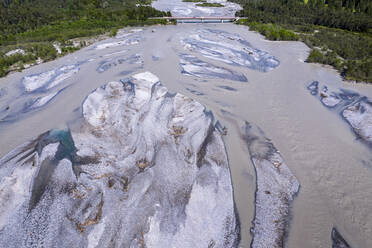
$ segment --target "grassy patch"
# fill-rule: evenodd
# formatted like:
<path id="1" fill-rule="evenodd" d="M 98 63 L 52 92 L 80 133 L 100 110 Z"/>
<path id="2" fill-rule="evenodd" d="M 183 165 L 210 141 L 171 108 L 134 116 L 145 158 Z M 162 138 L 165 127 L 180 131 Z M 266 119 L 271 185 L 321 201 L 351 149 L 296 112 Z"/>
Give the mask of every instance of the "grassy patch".
<path id="1" fill-rule="evenodd" d="M 247 21 L 243 19 L 238 21 L 239 24 L 248 25 L 250 29 L 251 30 L 256 31 L 265 36 L 267 39 L 272 40 L 278 40 L 295 41 L 299 39 L 299 37 L 292 31 L 285 29 L 278 25 L 272 24 L 266 24 L 255 22 L 247 22 Z"/>
<path id="2" fill-rule="evenodd" d="M 168 24 L 167 20 L 161 19 L 150 19 L 147 17 L 153 17 L 170 16 L 170 12 L 164 12 L 156 10 L 149 6 L 129 4 L 125 5 L 115 0 L 109 0 L 104 3 L 100 1 L 95 1 L 93 6 L 89 1 L 70 2 L 63 0 L 36 0 L 32 2 L 15 2 L 9 5 L 0 5 L 0 12 L 3 18 L 0 18 L 0 77 L 5 75 L 11 71 L 23 69 L 27 65 L 31 65 L 36 63 L 36 61 L 47 61 L 77 50 L 94 41 L 94 37 L 104 34 L 108 36 L 115 36 L 119 28 L 130 26 L 139 26 L 159 24 Z M 25 53 L 6 56 L 6 53 L 15 49 L 23 49 Z M 58 44 L 63 52 L 59 54 L 52 44 Z M 140 4 L 151 3 L 149 0 L 140 0 Z"/>
<path id="3" fill-rule="evenodd" d="M 224 7 L 224 5 L 219 3 L 210 3 L 205 2 L 201 3 L 195 5 L 197 6 L 202 7 Z"/>
<path id="4" fill-rule="evenodd" d="M 313 48 L 310 53 L 306 61 L 306 62 L 313 63 L 318 63 L 330 65 L 339 70 L 342 70 L 343 65 L 343 61 L 341 57 L 340 59 L 337 54 L 335 52 L 331 51 L 322 51 L 317 48 Z"/>
<path id="5" fill-rule="evenodd" d="M 254 22 L 249 22 L 241 18 L 237 24 L 249 25 L 250 29 L 258 32 L 270 40 L 299 40 L 305 43 L 311 50 L 306 62 L 324 64 L 332 66 L 347 80 L 360 81 L 372 83 L 372 35 L 365 33 L 353 32 L 345 30 L 312 25 L 270 24 L 266 24 Z"/>
<path id="6" fill-rule="evenodd" d="M 124 22 L 108 22 L 81 20 L 74 22 L 67 21 L 39 27 L 33 30 L 17 34 L 12 36 L 8 39 L 1 41 L 0 52 L 0 77 L 6 76 L 10 72 L 16 70 L 22 70 L 26 64 L 34 64 L 37 59 L 41 59 L 43 61 L 49 61 L 55 59 L 55 58 L 75 51 L 87 45 L 84 40 L 99 35 L 105 34 L 109 36 L 115 36 L 119 28 L 122 28 L 128 26 L 139 26 L 161 24 L 168 24 L 166 20 L 162 19 L 149 19 L 145 20 L 128 20 Z M 25 55 L 19 54 L 15 54 L 11 56 L 6 56 L 5 53 L 16 48 L 22 48 L 26 53 Z M 58 55 L 56 50 L 53 46 L 53 43 L 58 43 L 61 47 L 62 53 Z M 72 44 L 71 39 L 81 38 L 81 42 L 77 44 Z"/>
<path id="7" fill-rule="evenodd" d="M 10 56 L 6 56 L 4 52 L 0 52 L 0 77 L 4 76 L 11 70 L 20 70 L 24 69 L 24 66 L 28 64 L 34 64 L 40 57 L 44 61 L 54 60 L 57 56 L 57 52 L 53 45 L 49 43 L 35 43 L 31 45 L 27 44 L 20 45 L 22 46 L 16 46 L 21 48 L 25 51 L 25 55 L 18 53 Z M 10 46 L 7 50 L 11 50 Z"/>
<path id="8" fill-rule="evenodd" d="M 291 40 L 291 37 L 297 36 L 298 40 L 302 41 L 312 49 L 306 62 L 315 62 L 330 65 L 337 69 L 344 78 L 348 80 L 360 81 L 372 83 L 372 1 L 368 0 L 360 0 L 356 1 L 352 0 L 334 1 L 306 0 L 302 1 L 274 0 L 229 0 L 241 4 L 243 9 L 235 14 L 239 16 L 247 18 L 237 23 L 249 25 L 252 30 L 256 30 L 271 40 Z M 288 35 L 284 30 L 280 36 L 280 28 L 295 34 Z"/>
<path id="9" fill-rule="evenodd" d="M 301 40 L 312 49 L 306 62 L 313 62 L 331 65 L 341 73 L 341 74 L 346 80 L 361 81 L 372 83 L 372 35 L 368 34 L 348 31 L 323 27 L 310 27 L 311 31 L 300 33 Z"/>

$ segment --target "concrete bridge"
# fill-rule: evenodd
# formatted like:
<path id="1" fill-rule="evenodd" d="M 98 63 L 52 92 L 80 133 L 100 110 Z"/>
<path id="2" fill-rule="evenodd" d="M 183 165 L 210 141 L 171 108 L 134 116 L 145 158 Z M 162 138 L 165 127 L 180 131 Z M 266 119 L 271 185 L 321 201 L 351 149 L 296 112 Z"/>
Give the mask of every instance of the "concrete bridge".
<path id="1" fill-rule="evenodd" d="M 165 19 L 169 21 L 174 20 L 175 20 L 179 23 L 219 23 L 230 22 L 234 22 L 240 19 L 245 19 L 244 17 L 218 16 L 201 16 L 197 17 L 159 17 L 149 18 L 152 19 Z"/>

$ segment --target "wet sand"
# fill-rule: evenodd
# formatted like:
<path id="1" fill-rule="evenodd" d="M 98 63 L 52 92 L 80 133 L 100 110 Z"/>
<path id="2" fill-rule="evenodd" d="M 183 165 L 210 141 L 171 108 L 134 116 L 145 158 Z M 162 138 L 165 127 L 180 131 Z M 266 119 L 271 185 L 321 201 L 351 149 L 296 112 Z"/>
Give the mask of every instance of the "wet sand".
<path id="1" fill-rule="evenodd" d="M 372 99 L 372 86 L 359 84 L 355 85 L 342 82 L 338 74 L 333 70 L 320 65 L 303 63 L 309 50 L 302 42 L 271 42 L 244 27 L 231 24 L 181 24 L 176 26 L 150 27 L 136 34 L 143 38 L 136 44 L 123 44 L 103 49 L 95 49 L 96 44 L 52 62 L 46 63 L 0 79 L 0 86 L 7 93 L 0 98 L 1 111 L 16 97 L 23 98 L 21 81 L 24 76 L 47 71 L 65 65 L 71 65 L 84 60 L 78 72 L 61 83 L 60 87 L 68 86 L 47 104 L 39 109 L 21 115 L 10 123 L 6 122 L 0 123 L 0 155 L 2 156 L 18 145 L 43 132 L 56 127 L 63 127 L 79 118 L 81 111 L 80 106 L 87 95 L 96 88 L 110 81 L 121 79 L 138 72 L 149 71 L 155 74 L 170 91 L 182 93 L 204 104 L 227 129 L 227 134 L 224 139 L 229 158 L 233 182 L 235 200 L 241 224 L 241 247 L 249 247 L 251 240 L 250 230 L 254 215 L 255 172 L 246 147 L 241 138 L 242 121 L 253 123 L 262 129 L 279 150 L 287 165 L 300 183 L 301 187 L 292 205 L 290 226 L 285 246 L 294 248 L 301 247 L 331 247 L 331 231 L 334 226 L 352 247 L 372 247 L 372 221 L 370 189 L 372 188 L 372 156 L 370 148 L 356 138 L 349 125 L 338 115 L 326 108 L 308 92 L 307 87 L 314 79 L 334 89 L 347 88 Z M 184 36 L 206 28 L 223 30 L 232 34 L 237 33 L 254 47 L 275 56 L 280 62 L 279 66 L 267 72 L 258 71 L 212 59 L 185 49 L 180 40 Z M 182 74 L 179 55 L 185 52 L 214 65 L 242 74 L 247 78 L 249 82 L 242 82 L 218 78 L 203 78 Z M 97 71 L 102 62 L 115 61 L 103 72 Z M 98 44 L 114 42 L 118 39 L 109 39 Z M 135 59 L 129 60 L 136 54 L 140 55 Z"/>

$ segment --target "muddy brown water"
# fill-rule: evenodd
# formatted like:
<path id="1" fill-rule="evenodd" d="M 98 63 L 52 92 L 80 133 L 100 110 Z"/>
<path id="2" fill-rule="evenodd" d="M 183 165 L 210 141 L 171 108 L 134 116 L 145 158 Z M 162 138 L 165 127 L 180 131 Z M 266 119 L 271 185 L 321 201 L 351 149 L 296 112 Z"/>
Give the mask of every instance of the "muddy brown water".
<path id="1" fill-rule="evenodd" d="M 371 195 L 372 181 L 372 154 L 370 148 L 358 140 L 346 122 L 338 115 L 326 108 L 306 90 L 306 86 L 315 79 L 333 89 L 346 88 L 372 98 L 372 86 L 368 85 L 344 83 L 334 70 L 320 65 L 304 63 L 309 50 L 302 42 L 272 42 L 264 40 L 262 36 L 250 31 L 245 27 L 232 24 L 181 24 L 176 26 L 165 26 L 149 27 L 137 33 L 142 39 L 138 44 L 125 45 L 99 50 L 94 49 L 96 44 L 54 61 L 36 66 L 0 79 L 0 86 L 8 93 L 0 98 L 0 107 L 4 109 L 11 99 L 23 97 L 21 82 L 23 76 L 43 72 L 64 65 L 70 65 L 80 61 L 87 61 L 80 65 L 80 71 L 62 83 L 68 87 L 60 93 L 48 104 L 36 111 L 21 115 L 11 123 L 0 123 L 0 156 L 4 155 L 18 145 L 47 130 L 54 128 L 63 128 L 80 116 L 80 106 L 86 96 L 96 88 L 110 81 L 122 79 L 139 72 L 150 71 L 159 77 L 161 81 L 170 91 L 182 93 L 204 104 L 228 130 L 224 139 L 229 158 L 236 204 L 241 224 L 241 247 L 249 247 L 251 240 L 250 230 L 254 212 L 255 172 L 245 145 L 241 139 L 240 128 L 242 122 L 247 121 L 258 125 L 273 142 L 280 151 L 287 164 L 300 182 L 301 188 L 292 206 L 290 224 L 285 246 L 290 248 L 331 247 L 331 228 L 336 227 L 352 247 L 372 247 L 372 199 Z M 266 73 L 205 58 L 199 54 L 194 54 L 204 60 L 224 68 L 243 73 L 249 82 L 240 82 L 223 79 L 207 79 L 181 74 L 179 63 L 179 54 L 186 51 L 179 38 L 206 28 L 216 29 L 238 34 L 254 47 L 274 55 L 281 62 L 278 67 Z M 134 54 L 142 55 L 143 64 L 125 62 L 114 65 L 102 73 L 97 72 L 97 68 L 102 61 L 126 58 Z M 115 41 L 115 38 L 100 42 L 100 44 Z M 235 90 L 220 88 L 227 85 Z"/>

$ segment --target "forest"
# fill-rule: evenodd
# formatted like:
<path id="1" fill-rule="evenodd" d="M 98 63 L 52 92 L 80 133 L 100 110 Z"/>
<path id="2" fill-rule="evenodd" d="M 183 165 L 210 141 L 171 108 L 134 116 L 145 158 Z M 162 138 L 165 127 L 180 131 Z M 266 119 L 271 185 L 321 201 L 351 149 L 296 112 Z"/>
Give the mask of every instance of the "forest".
<path id="1" fill-rule="evenodd" d="M 135 1 L 131 0 L 1 0 L 0 9 L 0 76 L 5 76 L 10 70 L 19 70 L 23 69 L 24 64 L 32 64 L 38 59 L 45 61 L 51 60 L 59 56 L 53 46 L 57 42 L 62 48 L 62 55 L 80 48 L 87 44 L 82 42 L 77 46 L 73 46 L 70 40 L 79 37 L 88 37 L 108 33 L 114 36 L 117 29 L 127 26 L 133 26 L 153 24 L 166 24 L 165 20 L 148 19 L 148 17 L 170 16 L 171 14 L 154 9 L 148 5 L 152 1 L 146 0 L 139 0 Z M 6 56 L 7 51 L 18 48 L 26 52 L 22 54 L 18 53 L 11 56 Z"/>
<path id="2" fill-rule="evenodd" d="M 320 0 L 307 0 L 307 3 L 301 0 L 235 0 L 243 5 L 243 9 L 235 14 L 238 16 L 243 16 L 248 17 L 250 21 L 258 21 L 266 23 L 280 23 L 300 25 L 310 25 L 310 24 L 361 32 L 372 32 L 372 1 L 368 0 L 330 0 L 326 1 Z"/>
<path id="3" fill-rule="evenodd" d="M 308 0 L 304 1 L 300 0 L 234 0 L 242 5 L 243 9 L 235 14 L 238 16 L 248 17 L 238 23 L 244 24 L 266 36 L 270 40 L 293 40 L 298 39 L 306 43 L 312 49 L 306 62 L 315 62 L 330 65 L 337 69 L 344 78 L 348 80 L 372 83 L 372 1 L 368 0 Z"/>

